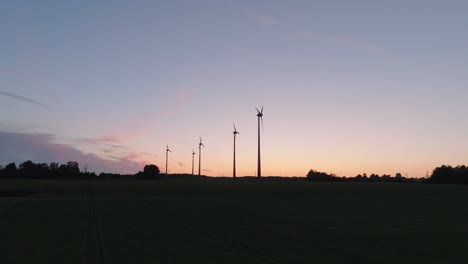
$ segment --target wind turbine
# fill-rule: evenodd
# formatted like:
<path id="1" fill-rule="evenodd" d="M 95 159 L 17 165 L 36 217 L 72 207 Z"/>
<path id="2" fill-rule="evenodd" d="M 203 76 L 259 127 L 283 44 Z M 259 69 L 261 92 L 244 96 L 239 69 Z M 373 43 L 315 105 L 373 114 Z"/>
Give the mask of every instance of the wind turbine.
<path id="1" fill-rule="evenodd" d="M 194 157 L 196 153 L 195 153 L 193 149 L 192 150 L 192 178 L 194 175 Z"/>
<path id="2" fill-rule="evenodd" d="M 233 158 L 233 178 L 236 178 L 236 135 L 239 134 L 240 134 L 237 130 L 235 125 L 233 122 L 234 131 L 233 133 L 234 137 L 234 141 Z"/>
<path id="3" fill-rule="evenodd" d="M 260 123 L 262 123 L 262 129 L 263 127 L 263 105 L 260 111 L 256 108 L 258 120 L 258 156 L 257 173 L 257 177 L 260 178 L 261 176 L 261 160 L 260 143 Z"/>
<path id="4" fill-rule="evenodd" d="M 201 148 L 202 146 L 205 147 L 202 142 L 202 140 L 200 136 L 199 149 L 199 168 L 198 166 L 199 172 L 198 170 L 198 175 L 201 176 Z"/>
<path id="5" fill-rule="evenodd" d="M 166 145 L 166 176 L 168 176 L 168 152 L 172 152 L 168 147 L 168 145 Z"/>

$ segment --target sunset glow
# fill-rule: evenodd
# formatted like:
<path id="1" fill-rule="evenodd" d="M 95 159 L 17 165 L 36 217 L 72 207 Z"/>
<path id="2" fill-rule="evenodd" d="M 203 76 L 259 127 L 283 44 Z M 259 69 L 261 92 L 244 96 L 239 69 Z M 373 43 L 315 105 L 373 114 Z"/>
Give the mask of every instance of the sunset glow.
<path id="1" fill-rule="evenodd" d="M 233 121 L 239 132 L 236 142 L 238 176 L 255 176 L 257 163 L 257 119 L 255 107 L 264 106 L 264 128 L 262 132 L 262 175 L 267 176 L 305 176 L 310 168 L 347 177 L 364 173 L 390 174 L 401 173 L 410 177 L 423 177 L 437 166 L 466 164 L 468 156 L 468 125 L 466 121 L 468 90 L 468 33 L 468 2 L 446 2 L 312 1 L 286 3 L 279 1 L 201 1 L 3 1 L 0 5 L 1 60 L 0 65 L 0 165 L 29 160 L 48 163 L 74 160 L 95 172 L 135 173 L 152 162 L 164 172 L 166 143 L 170 146 L 169 173 L 191 173 L 192 148 L 198 153 L 198 139 L 203 138 L 202 174 L 213 176 L 232 176 Z"/>

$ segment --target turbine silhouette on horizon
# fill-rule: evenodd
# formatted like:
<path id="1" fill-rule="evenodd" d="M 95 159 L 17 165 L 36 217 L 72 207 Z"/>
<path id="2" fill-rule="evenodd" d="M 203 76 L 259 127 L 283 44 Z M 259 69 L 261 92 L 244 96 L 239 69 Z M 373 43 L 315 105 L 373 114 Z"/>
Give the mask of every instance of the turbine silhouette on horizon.
<path id="1" fill-rule="evenodd" d="M 200 136 L 199 149 L 199 164 L 198 171 L 198 175 L 201 176 L 201 147 L 203 146 L 205 149 L 205 147 L 202 142 L 202 140 Z"/>
<path id="2" fill-rule="evenodd" d="M 192 179 L 194 175 L 194 157 L 196 153 L 195 153 L 193 149 L 192 150 Z"/>
<path id="3" fill-rule="evenodd" d="M 263 127 L 263 105 L 260 111 L 256 108 L 258 120 L 258 156 L 257 173 L 257 177 L 260 178 L 261 176 L 261 158 L 260 135 L 260 122 L 262 125 L 262 129 Z"/>
<path id="4" fill-rule="evenodd" d="M 170 175 L 168 173 L 168 152 L 172 152 L 168 147 L 168 145 L 166 145 L 166 168 L 165 173 L 166 171 L 166 176 Z"/>
<path id="5" fill-rule="evenodd" d="M 234 136 L 234 140 L 233 157 L 233 178 L 236 178 L 236 135 L 239 134 L 240 134 L 237 130 L 235 124 L 233 123 L 234 130 L 233 134 Z"/>

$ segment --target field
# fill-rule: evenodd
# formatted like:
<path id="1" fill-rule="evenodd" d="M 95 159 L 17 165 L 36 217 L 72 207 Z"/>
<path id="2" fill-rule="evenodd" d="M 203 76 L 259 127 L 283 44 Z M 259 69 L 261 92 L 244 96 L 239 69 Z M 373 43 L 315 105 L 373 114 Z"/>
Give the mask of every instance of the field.
<path id="1" fill-rule="evenodd" d="M 300 181 L 188 180 L 139 181 L 135 180 L 57 181 L 47 180 L 0 181 L 0 263 L 231 263 L 468 263 L 468 186 L 449 185 L 362 183 L 313 183 Z"/>

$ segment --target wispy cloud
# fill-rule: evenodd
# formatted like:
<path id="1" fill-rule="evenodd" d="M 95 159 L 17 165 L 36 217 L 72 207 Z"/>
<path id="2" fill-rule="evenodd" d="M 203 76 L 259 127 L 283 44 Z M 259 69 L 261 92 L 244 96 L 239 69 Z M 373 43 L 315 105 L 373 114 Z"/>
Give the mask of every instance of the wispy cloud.
<path id="1" fill-rule="evenodd" d="M 142 156 L 138 153 L 127 153 L 126 155 L 122 157 L 123 159 L 130 160 L 136 159 L 141 157 Z"/>
<path id="2" fill-rule="evenodd" d="M 185 167 L 183 163 L 179 162 L 178 161 L 178 165 L 181 167 Z"/>
<path id="3" fill-rule="evenodd" d="M 351 37 L 347 36 L 342 36 L 334 35 L 312 32 L 300 32 L 296 34 L 301 37 L 326 44 L 341 46 L 345 46 L 358 49 L 366 50 L 370 52 L 382 52 L 385 50 L 378 46 L 368 42 Z"/>
<path id="4" fill-rule="evenodd" d="M 257 21 L 258 21 L 262 24 L 266 26 L 272 26 L 279 25 L 281 23 L 280 20 L 277 19 L 271 16 L 267 15 L 259 15 L 255 17 Z"/>
<path id="5" fill-rule="evenodd" d="M 126 149 L 128 150 L 132 148 L 130 148 L 122 145 L 110 144 L 104 144 L 107 146 L 117 149 Z"/>
<path id="6" fill-rule="evenodd" d="M 384 52 L 383 48 L 379 46 L 364 40 L 349 36 L 336 35 L 332 34 L 304 31 L 294 30 L 290 33 L 296 35 L 302 38 L 331 45 L 351 47 L 357 49 L 365 50 L 369 52 L 378 53 Z M 283 21 L 271 15 L 261 14 L 255 12 L 248 10 L 244 13 L 261 25 L 270 27 L 280 25 L 288 25 L 287 21 Z"/>
<path id="7" fill-rule="evenodd" d="M 278 19 L 270 15 L 263 14 L 259 14 L 250 10 L 246 10 L 245 13 L 246 15 L 258 23 L 264 26 L 275 26 L 281 24 L 281 21 Z"/>
<path id="8" fill-rule="evenodd" d="M 121 147 L 120 145 L 112 144 L 110 143 L 116 143 L 120 142 L 119 140 L 111 137 L 103 137 L 101 138 L 84 138 L 76 139 L 75 141 L 79 143 L 88 144 L 94 144 L 92 145 L 98 144 L 102 144 L 113 147 Z"/>
<path id="9" fill-rule="evenodd" d="M 3 91 L 0 91 L 0 95 L 2 95 L 19 100 L 27 102 L 38 105 L 43 107 L 47 107 L 47 106 L 39 102 L 29 98 L 16 94 Z"/>
<path id="10" fill-rule="evenodd" d="M 111 155 L 105 155 L 108 157 L 115 160 L 119 160 L 122 158 L 120 157 L 119 157 Z"/>

